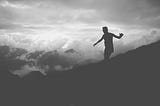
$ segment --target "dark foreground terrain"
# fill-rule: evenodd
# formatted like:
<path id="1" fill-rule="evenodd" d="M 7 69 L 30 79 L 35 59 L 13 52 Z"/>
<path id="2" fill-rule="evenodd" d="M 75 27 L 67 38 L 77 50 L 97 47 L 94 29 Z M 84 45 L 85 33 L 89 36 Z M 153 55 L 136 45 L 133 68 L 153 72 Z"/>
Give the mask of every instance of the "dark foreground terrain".
<path id="1" fill-rule="evenodd" d="M 50 73 L 46 76 L 41 75 L 39 72 L 33 72 L 29 75 L 21 79 L 13 75 L 8 72 L 4 62 L 3 62 L 1 58 L 0 83 L 0 106 L 156 106 L 160 105 L 160 92 L 159 94 L 160 86 L 160 53 L 160 42 L 159 42 L 146 46 L 141 47 L 137 49 L 115 57 L 108 62 L 102 61 L 98 63 L 88 65 L 73 69 L 67 72 L 58 72 Z"/>

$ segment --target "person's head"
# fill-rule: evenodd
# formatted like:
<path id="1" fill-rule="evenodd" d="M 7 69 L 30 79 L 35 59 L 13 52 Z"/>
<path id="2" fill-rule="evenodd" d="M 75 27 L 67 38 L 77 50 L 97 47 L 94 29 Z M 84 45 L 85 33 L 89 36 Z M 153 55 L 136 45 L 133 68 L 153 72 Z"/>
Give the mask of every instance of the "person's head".
<path id="1" fill-rule="evenodd" d="M 108 27 L 104 26 L 106 27 L 103 27 L 103 31 L 104 33 L 108 33 Z"/>

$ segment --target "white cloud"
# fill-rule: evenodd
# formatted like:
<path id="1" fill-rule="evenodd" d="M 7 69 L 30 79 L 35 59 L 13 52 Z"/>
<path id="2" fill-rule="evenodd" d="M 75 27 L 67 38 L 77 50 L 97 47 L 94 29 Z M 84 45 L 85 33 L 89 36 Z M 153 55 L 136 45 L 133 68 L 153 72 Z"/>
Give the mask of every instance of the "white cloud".
<path id="1" fill-rule="evenodd" d="M 61 65 L 57 65 L 54 67 L 56 71 L 65 71 L 73 69 L 72 68 L 72 66 L 68 67 L 62 67 Z"/>
<path id="2" fill-rule="evenodd" d="M 116 34 L 123 32 L 125 35 L 121 42 L 114 40 L 116 44 L 121 44 L 118 49 L 117 53 L 122 50 L 124 50 L 124 46 L 126 47 L 126 45 L 132 43 L 132 46 L 127 47 L 128 48 L 139 45 L 148 44 L 147 42 L 152 42 L 157 41 L 154 39 L 159 39 L 158 34 L 149 36 L 152 29 L 156 28 L 159 30 L 160 26 L 159 21 L 160 20 L 158 12 L 159 8 L 154 2 L 158 2 L 155 0 L 152 1 L 144 0 L 135 1 L 131 0 L 74 0 L 0 0 L 0 45 L 8 45 L 16 47 L 24 48 L 30 51 L 43 50 L 49 51 L 53 50 L 57 50 L 62 51 L 69 49 L 76 49 L 80 55 L 67 56 L 81 61 L 89 59 L 94 59 L 98 60 L 103 58 L 103 42 L 95 48 L 92 47 L 92 44 L 99 39 L 102 35 L 101 26 L 108 26 L 110 31 Z M 57 69 L 61 69 L 63 67 L 57 66 Z M 135 44 L 136 41 L 143 42 Z"/>
<path id="3" fill-rule="evenodd" d="M 19 3 L 15 4 L 7 1 L 2 1 L 1 3 L 0 1 L 0 5 L 3 7 L 17 8 L 22 9 L 31 8 L 29 6 L 22 4 L 17 4 Z"/>
<path id="4" fill-rule="evenodd" d="M 27 65 L 23 66 L 20 70 L 12 71 L 12 72 L 14 75 L 18 75 L 19 77 L 23 77 L 34 71 L 38 71 L 42 73 L 44 75 L 46 75 L 47 70 L 43 69 L 39 68 L 41 67 L 34 66 Z"/>

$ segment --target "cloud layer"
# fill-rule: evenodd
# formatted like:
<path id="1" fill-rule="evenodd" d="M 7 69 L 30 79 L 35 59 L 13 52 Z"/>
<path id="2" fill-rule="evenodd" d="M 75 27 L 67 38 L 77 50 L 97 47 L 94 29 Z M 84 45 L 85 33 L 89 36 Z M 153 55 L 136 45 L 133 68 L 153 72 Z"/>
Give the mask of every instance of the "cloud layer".
<path id="1" fill-rule="evenodd" d="M 49 48 L 53 49 L 65 48 L 66 44 L 67 45 L 73 44 L 70 42 L 79 41 L 89 41 L 92 43 L 96 41 L 102 34 L 101 27 L 105 25 L 109 26 L 110 30 L 116 34 L 123 32 L 127 36 L 123 39 L 123 43 L 131 42 L 139 39 L 145 35 L 149 35 L 154 29 L 159 33 L 160 21 L 160 14 L 159 1 L 157 0 L 122 0 L 117 1 L 117 0 L 65 0 L 13 0 L 0 0 L 0 35 L 2 42 L 7 40 L 8 44 L 18 46 L 16 45 L 21 45 L 21 46 L 29 49 L 41 48 L 39 49 Z M 53 44 L 53 47 L 49 47 Z"/>
<path id="2" fill-rule="evenodd" d="M 11 47 L 22 48 L 26 49 L 28 52 L 43 51 L 47 52 L 57 50 L 61 54 L 66 57 L 72 60 L 76 60 L 79 64 L 83 61 L 86 60 L 90 61 L 94 60 L 98 61 L 103 59 L 103 43 L 99 44 L 97 47 L 93 48 L 92 44 L 98 40 L 102 35 L 101 26 L 108 26 L 110 31 L 116 34 L 122 32 L 126 35 L 120 40 L 114 39 L 115 49 L 115 55 L 119 54 L 138 47 L 144 45 L 149 44 L 156 41 L 160 39 L 160 6 L 159 8 L 160 0 L 0 0 L 0 45 L 6 45 Z M 67 54 L 63 53 L 68 50 L 74 50 L 77 52 Z M 59 64 L 57 64 L 56 69 L 61 70 L 64 68 Z M 32 67 L 28 70 L 36 69 L 40 67 Z M 28 66 L 25 66 L 21 68 L 25 71 Z"/>

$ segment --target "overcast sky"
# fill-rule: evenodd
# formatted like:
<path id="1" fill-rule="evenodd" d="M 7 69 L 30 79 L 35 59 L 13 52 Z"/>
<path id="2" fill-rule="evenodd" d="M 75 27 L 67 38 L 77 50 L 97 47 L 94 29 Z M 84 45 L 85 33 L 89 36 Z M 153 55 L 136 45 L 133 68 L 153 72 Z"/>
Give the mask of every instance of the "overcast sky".
<path id="1" fill-rule="evenodd" d="M 120 40 L 115 40 L 116 49 L 122 51 L 126 48 L 138 47 L 144 44 L 148 44 L 155 41 L 159 39 L 160 21 L 160 0 L 0 0 L 0 45 L 9 45 L 26 48 L 30 50 L 45 49 L 64 49 L 64 50 L 72 48 L 83 48 L 82 50 L 86 51 L 86 48 L 92 48 L 92 50 L 102 50 L 103 44 L 95 48 L 92 47 L 92 44 L 101 37 L 102 34 L 101 27 L 108 26 L 110 31 L 116 34 L 123 33 L 126 35 Z"/>

